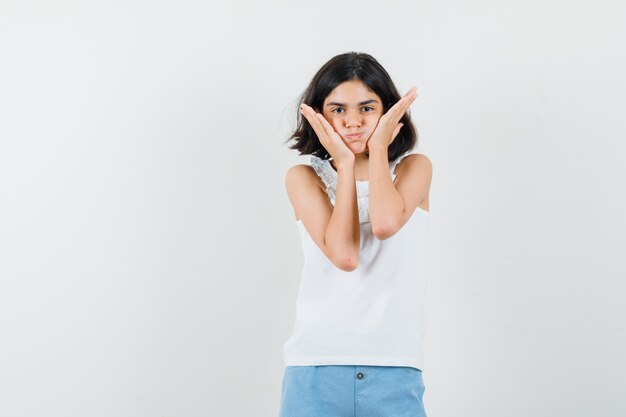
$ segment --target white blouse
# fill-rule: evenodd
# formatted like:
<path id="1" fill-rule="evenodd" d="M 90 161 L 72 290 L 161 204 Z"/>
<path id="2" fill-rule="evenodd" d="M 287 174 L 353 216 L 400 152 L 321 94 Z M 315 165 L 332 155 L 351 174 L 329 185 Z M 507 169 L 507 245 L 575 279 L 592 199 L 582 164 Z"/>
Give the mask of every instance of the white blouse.
<path id="1" fill-rule="evenodd" d="M 368 210 L 368 181 L 356 181 L 356 187 L 360 226 L 360 250 L 358 268 L 349 272 L 340 270 L 328 259 L 310 236 L 301 220 L 297 220 L 304 256 L 304 263 L 296 305 L 296 317 L 291 337 L 284 343 L 284 361 L 286 366 L 325 365 L 357 365 L 408 366 L 423 370 L 423 339 L 426 327 L 425 296 L 428 273 L 427 256 L 427 239 L 429 211 L 417 207 L 407 222 L 396 234 L 385 240 L 378 240 L 372 233 Z M 337 178 L 337 173 L 329 161 L 312 156 L 311 165 L 324 182 L 330 202 L 334 207 Z M 390 174 L 395 181 L 395 166 L 409 153 L 405 153 L 390 164 Z"/>

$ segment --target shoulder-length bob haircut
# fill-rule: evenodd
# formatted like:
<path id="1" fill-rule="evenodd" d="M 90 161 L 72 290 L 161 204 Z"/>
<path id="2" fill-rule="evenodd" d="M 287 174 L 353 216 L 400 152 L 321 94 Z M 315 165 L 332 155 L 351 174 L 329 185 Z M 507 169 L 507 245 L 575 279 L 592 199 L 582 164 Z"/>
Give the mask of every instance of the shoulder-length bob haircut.
<path id="1" fill-rule="evenodd" d="M 374 57 L 368 54 L 355 52 L 348 52 L 332 58 L 322 66 L 314 76 L 309 85 L 299 99 L 298 108 L 302 102 L 321 112 L 324 101 L 337 86 L 345 81 L 360 80 L 382 100 L 384 114 L 397 102 L 402 98 L 387 72 Z M 295 140 L 294 144 L 288 148 L 298 150 L 301 155 L 313 155 L 323 159 L 330 159 L 330 155 L 322 145 L 314 130 L 306 118 L 298 111 L 296 129 L 285 142 Z M 407 111 L 400 120 L 403 125 L 400 131 L 393 141 L 389 146 L 388 153 L 388 160 L 393 161 L 399 156 L 413 149 L 417 143 L 417 132 Z"/>

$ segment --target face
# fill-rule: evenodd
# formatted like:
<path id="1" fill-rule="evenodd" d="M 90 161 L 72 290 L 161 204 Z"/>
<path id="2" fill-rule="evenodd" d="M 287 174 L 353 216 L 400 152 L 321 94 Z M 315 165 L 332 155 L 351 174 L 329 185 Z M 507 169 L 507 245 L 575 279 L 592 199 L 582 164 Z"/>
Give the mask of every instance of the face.
<path id="1" fill-rule="evenodd" d="M 355 154 L 364 153 L 367 149 L 367 142 L 374 131 L 383 112 L 382 100 L 360 80 L 350 80 L 339 85 L 324 99 L 322 114 L 340 136 L 349 149 Z"/>

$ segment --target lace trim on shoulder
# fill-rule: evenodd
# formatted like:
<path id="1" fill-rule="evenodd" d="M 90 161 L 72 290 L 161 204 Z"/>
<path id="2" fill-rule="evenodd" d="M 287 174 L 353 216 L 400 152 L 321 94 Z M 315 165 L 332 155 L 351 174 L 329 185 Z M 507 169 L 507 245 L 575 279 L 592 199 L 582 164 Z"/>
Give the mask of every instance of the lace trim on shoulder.
<path id="1" fill-rule="evenodd" d="M 390 171 L 393 179 L 395 179 L 396 175 L 394 172 L 397 165 L 400 161 L 412 153 L 409 152 L 411 151 L 407 151 L 407 152 L 403 154 L 396 158 L 396 160 L 391 163 L 390 166 Z"/>
<path id="2" fill-rule="evenodd" d="M 324 160 L 316 156 L 312 155 L 310 161 L 311 161 L 311 165 L 317 174 L 323 181 L 326 186 L 326 191 L 329 198 L 334 202 L 335 200 L 336 176 L 328 160 Z"/>

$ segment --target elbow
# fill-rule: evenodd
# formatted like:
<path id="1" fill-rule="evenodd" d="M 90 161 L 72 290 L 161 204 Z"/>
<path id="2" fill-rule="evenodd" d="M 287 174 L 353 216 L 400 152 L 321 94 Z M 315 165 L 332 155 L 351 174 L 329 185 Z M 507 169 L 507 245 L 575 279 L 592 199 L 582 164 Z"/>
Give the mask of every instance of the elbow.
<path id="1" fill-rule="evenodd" d="M 351 272 L 355 270 L 358 266 L 359 258 L 358 260 L 358 255 L 346 255 L 348 256 L 343 256 L 338 259 L 334 262 L 335 266 L 341 270 L 347 272 Z"/>
<path id="2" fill-rule="evenodd" d="M 388 224 L 382 224 L 378 223 L 376 224 L 372 224 L 372 232 L 376 239 L 381 240 L 385 240 L 389 238 L 395 234 L 397 230 L 393 225 Z"/>

